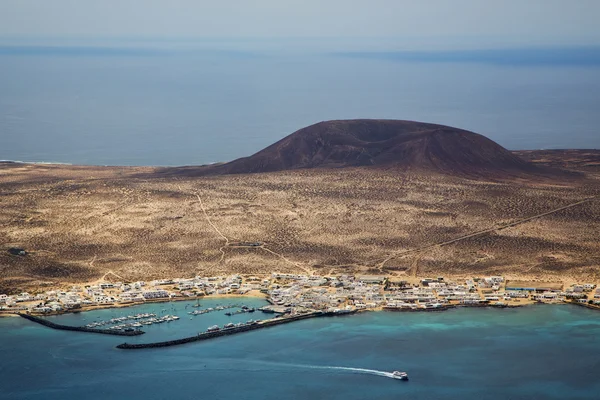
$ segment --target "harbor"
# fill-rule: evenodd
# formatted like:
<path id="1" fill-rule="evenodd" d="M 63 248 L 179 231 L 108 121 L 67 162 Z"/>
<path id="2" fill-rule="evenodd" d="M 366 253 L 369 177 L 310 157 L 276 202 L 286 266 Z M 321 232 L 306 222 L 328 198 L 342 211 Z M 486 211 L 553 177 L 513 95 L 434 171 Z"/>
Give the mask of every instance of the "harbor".
<path id="1" fill-rule="evenodd" d="M 66 314 L 41 318 L 45 314 L 21 312 L 22 317 L 54 329 L 137 337 L 144 333 L 144 342 L 134 339 L 118 345 L 118 349 L 137 349 L 166 347 L 211 339 L 318 317 L 345 315 L 379 310 L 409 313 L 428 312 L 440 312 L 461 308 L 511 308 L 540 303 L 558 304 L 568 302 L 596 310 L 600 293 L 595 284 L 573 285 L 565 288 L 557 284 L 511 281 L 507 281 L 501 276 L 467 279 L 463 282 L 452 281 L 443 277 L 426 278 L 415 281 L 393 279 L 383 276 L 356 276 L 346 275 L 331 277 L 284 274 L 272 274 L 270 278 L 243 277 L 236 275 L 224 277 L 198 278 L 186 281 L 170 280 L 151 283 L 152 287 L 161 286 L 152 292 L 168 293 L 166 299 L 183 300 L 157 304 L 154 298 L 128 309 L 118 308 Z M 189 290 L 194 285 L 206 292 L 200 302 L 197 291 L 193 299 L 185 301 L 174 289 Z M 102 290 L 104 295 L 119 296 L 120 285 L 106 283 L 103 288 L 87 290 Z M 265 297 L 243 297 L 234 295 L 238 291 L 251 291 Z M 262 320 L 253 316 L 264 314 L 268 317 Z M 61 324 L 62 320 L 70 320 L 71 324 Z"/>
<path id="2" fill-rule="evenodd" d="M 167 279 L 144 282 L 103 282 L 98 284 L 72 287 L 68 290 L 53 290 L 41 293 L 23 293 L 15 295 L 0 294 L 0 315 L 26 313 L 39 316 L 81 312 L 95 309 L 128 307 L 156 302 L 197 301 L 187 313 L 191 317 L 224 310 L 228 316 L 253 312 L 257 310 L 269 313 L 283 314 L 297 311 L 339 309 L 423 311 L 446 309 L 456 306 L 517 306 L 535 303 L 571 303 L 584 304 L 593 309 L 600 309 L 600 290 L 594 282 L 571 283 L 508 280 L 505 276 L 488 276 L 454 279 L 441 276 L 428 278 L 396 277 L 381 275 L 345 275 L 331 276 L 277 273 L 262 277 L 237 275 Z M 200 299 L 215 298 L 226 298 L 231 296 L 237 298 L 236 302 L 212 307 L 199 307 Z M 269 301 L 270 306 L 257 308 L 245 307 L 242 302 L 249 296 L 262 297 Z"/>
<path id="3" fill-rule="evenodd" d="M 244 306 L 234 305 L 229 305 L 227 306 L 222 306 L 212 307 L 204 309 L 199 309 L 194 311 L 188 312 L 188 314 L 194 316 L 201 315 L 217 311 L 220 311 L 235 308 L 239 308 Z M 195 305 L 194 305 L 193 307 L 200 307 Z"/>
<path id="4" fill-rule="evenodd" d="M 154 314 L 143 314 L 141 315 L 131 316 L 116 318 L 106 321 L 88 324 L 86 327 L 115 323 L 119 323 L 118 324 L 108 327 L 109 330 L 118 331 L 128 331 L 132 329 L 138 329 L 145 326 L 180 320 L 180 317 L 175 315 L 166 315 L 158 317 Z M 122 321 L 134 320 L 134 322 L 121 324 Z"/>
<path id="5" fill-rule="evenodd" d="M 58 324 L 47 320 L 48 319 L 41 318 L 31 315 L 20 313 L 22 314 L 17 314 L 25 319 L 34 322 L 52 329 L 61 330 L 81 332 L 104 334 L 122 336 L 137 336 L 145 333 L 140 330 L 130 329 L 132 330 L 124 330 L 99 329 L 95 328 L 81 327 Z"/>
<path id="6" fill-rule="evenodd" d="M 70 313 L 54 316 L 39 316 L 23 314 L 33 319 L 28 319 L 49 328 L 59 329 L 65 331 L 76 331 L 128 337 L 127 343 L 139 343 L 143 333 L 143 342 L 155 342 L 179 339 L 183 337 L 194 336 L 212 326 L 216 325 L 222 328 L 244 324 L 250 321 L 257 321 L 273 317 L 275 314 L 268 314 L 257 311 L 253 315 L 244 313 L 227 316 L 224 312 L 239 310 L 244 306 L 236 299 L 204 299 L 199 307 L 195 300 L 166 303 L 151 303 L 124 308 L 106 309 L 77 313 Z M 243 300 L 246 307 L 258 309 L 269 304 L 262 298 L 247 298 Z M 210 310 L 212 311 L 193 316 L 188 312 Z M 122 340 L 108 346 L 113 347 L 122 342 Z"/>
<path id="7" fill-rule="evenodd" d="M 88 382 L 98 382 L 108 365 L 114 375 L 126 377 L 124 381 L 116 380 L 116 388 L 99 382 L 92 389 L 110 398 L 131 397 L 143 387 L 145 399 L 167 398 L 173 389 L 161 378 L 169 370 L 169 380 L 190 388 L 183 398 L 197 396 L 199 385 L 207 388 L 207 396 L 217 398 L 224 388 L 251 391 L 264 387 L 264 382 L 284 382 L 275 388 L 279 399 L 288 398 L 290 378 L 304 386 L 323 381 L 350 400 L 359 388 L 369 387 L 378 398 L 410 397 L 422 390 L 437 396 L 436 387 L 447 385 L 478 385 L 481 371 L 487 378 L 500 377 L 503 381 L 514 375 L 514 360 L 522 356 L 524 349 L 536 354 L 549 354 L 552 358 L 570 363 L 560 368 L 561 375 L 573 380 L 594 372 L 588 368 L 596 362 L 598 351 L 599 315 L 595 310 L 567 305 L 534 306 L 500 310 L 488 308 L 457 308 L 442 312 L 358 312 L 347 317 L 317 317 L 180 345 L 128 351 L 115 348 L 118 344 L 161 342 L 194 336 L 212 326 L 274 317 L 266 314 L 243 314 L 228 318 L 219 311 L 189 319 L 185 307 L 195 301 L 176 303 L 179 322 L 144 326 L 145 334 L 131 337 L 84 334 L 66 331 L 54 331 L 21 318 L 0 318 L 3 352 L 6 357 L 3 373 L 16 377 L 28 368 L 37 376 L 52 376 L 57 385 L 67 384 L 73 376 L 80 376 Z M 159 315 L 165 305 L 155 304 L 119 310 L 102 310 L 47 318 L 57 323 L 85 325 L 81 320 L 107 320 L 124 312 L 128 315 L 147 312 Z M 522 375 L 514 384 L 526 386 L 542 372 L 550 374 L 563 362 L 542 362 L 536 358 L 524 360 L 525 365 L 517 367 Z M 408 372 L 410 379 L 407 383 L 341 367 L 391 372 L 395 370 Z M 447 368 L 447 357 L 468 360 L 454 368 Z M 14 392 L 19 389 L 5 376 L 4 394 Z M 201 300 L 204 307 L 215 307 L 224 300 Z M 261 308 L 265 301 L 253 300 L 243 303 Z M 559 340 L 575 340 L 573 347 L 565 348 Z M 515 345 L 506 345 L 506 336 L 519 340 Z M 90 391 L 89 385 L 84 385 L 80 394 Z M 231 371 L 240 377 L 231 380 Z M 570 398 L 564 390 L 561 398 Z M 18 353 L 10 357 L 11 348 Z M 90 370 L 90 363 L 99 366 Z M 23 390 L 22 398 L 30 394 Z"/>
<path id="8" fill-rule="evenodd" d="M 333 312 L 314 311 L 306 313 L 283 317 L 277 317 L 272 319 L 260 321 L 251 320 L 245 323 L 240 323 L 236 324 L 230 323 L 222 327 L 216 326 L 211 326 L 205 331 L 193 336 L 174 340 L 158 342 L 138 344 L 133 344 L 125 343 L 115 346 L 119 349 L 131 350 L 140 349 L 167 347 L 179 345 L 221 337 L 280 325 L 311 318 L 322 317 L 327 317 L 351 314 L 344 312 Z"/>
<path id="9" fill-rule="evenodd" d="M 179 317 L 190 313 L 191 302 L 178 304 L 170 309 L 157 310 L 160 305 L 155 303 L 144 306 L 137 306 L 139 312 L 135 312 L 124 315 L 112 315 L 109 319 L 110 310 L 99 310 L 95 312 L 75 314 L 66 314 L 62 316 L 44 318 L 26 314 L 20 314 L 23 318 L 53 329 L 105 334 L 119 336 L 137 337 L 143 334 L 151 340 L 146 343 L 128 341 L 118 346 L 119 349 L 136 349 L 166 347 L 221 337 L 286 324 L 297 321 L 321 317 L 329 317 L 353 314 L 359 310 L 341 309 L 318 310 L 304 309 L 283 309 L 277 306 L 267 305 L 265 301 L 260 299 L 247 299 L 247 305 L 240 305 L 236 303 L 224 304 L 215 304 L 217 300 L 212 299 L 205 302 L 204 308 L 196 307 L 197 317 L 183 318 Z M 268 319 L 248 319 L 249 314 L 254 315 L 260 314 L 269 315 Z M 94 321 L 75 327 L 76 322 L 90 319 Z M 169 324 L 178 321 L 173 328 L 160 328 Z M 236 310 L 237 311 L 223 313 L 217 311 Z M 70 321 L 71 325 L 59 322 Z M 165 334 L 171 337 L 165 341 Z M 160 315 L 168 310 L 169 314 Z"/>

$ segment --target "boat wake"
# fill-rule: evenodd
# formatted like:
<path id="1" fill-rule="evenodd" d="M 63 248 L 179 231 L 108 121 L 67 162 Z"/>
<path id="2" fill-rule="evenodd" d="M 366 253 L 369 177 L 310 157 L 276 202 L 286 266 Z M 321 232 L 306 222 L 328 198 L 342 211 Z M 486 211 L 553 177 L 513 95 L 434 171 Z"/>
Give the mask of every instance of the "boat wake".
<path id="1" fill-rule="evenodd" d="M 234 369 L 241 371 L 270 371 L 268 370 L 283 372 L 286 370 L 301 369 L 328 371 L 335 371 L 358 374 L 362 374 L 380 376 L 384 378 L 397 379 L 392 372 L 382 371 L 375 369 L 347 367 L 342 367 L 326 365 L 295 364 L 261 360 L 244 360 L 225 358 L 213 359 L 204 361 L 210 364 L 209 369 L 216 370 L 227 370 L 231 371 L 233 365 L 235 365 Z M 206 364 L 203 369 L 182 369 L 177 371 L 198 371 L 206 368 Z M 217 366 L 213 363 L 217 361 Z"/>
<path id="2" fill-rule="evenodd" d="M 297 364 L 283 363 L 267 362 L 263 361 L 259 362 L 254 361 L 254 363 L 267 364 L 277 366 L 294 368 L 315 369 L 321 370 L 340 371 L 359 374 L 365 374 L 379 376 L 389 378 L 394 378 L 394 375 L 390 372 L 378 370 L 370 369 L 349 367 L 335 366 L 323 366 L 315 365 Z"/>
<path id="3" fill-rule="evenodd" d="M 377 370 L 358 368 L 347 367 L 327 366 L 311 366 L 311 368 L 316 368 L 329 369 L 345 371 L 356 373 L 367 374 L 390 378 L 394 378 L 393 374 L 389 372 Z"/>

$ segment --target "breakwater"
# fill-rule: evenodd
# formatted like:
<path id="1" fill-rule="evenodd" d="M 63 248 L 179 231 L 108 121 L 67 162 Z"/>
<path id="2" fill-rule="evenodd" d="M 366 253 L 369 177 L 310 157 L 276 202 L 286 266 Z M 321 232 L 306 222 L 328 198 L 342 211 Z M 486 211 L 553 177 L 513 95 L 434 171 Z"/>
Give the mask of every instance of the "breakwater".
<path id="1" fill-rule="evenodd" d="M 245 332 L 274 326 L 311 318 L 328 316 L 347 315 L 354 312 L 340 313 L 316 311 L 314 312 L 288 317 L 271 319 L 252 324 L 247 324 L 230 328 L 226 328 L 215 331 L 199 333 L 198 335 L 175 340 L 159 342 L 139 344 L 131 344 L 125 343 L 115 346 L 120 349 L 139 349 L 152 348 L 167 347 L 205 340 Z"/>
<path id="2" fill-rule="evenodd" d="M 53 329 L 62 330 L 83 332 L 104 334 L 120 336 L 135 336 L 143 334 L 144 332 L 139 330 L 127 331 L 123 331 L 103 329 L 99 329 L 83 327 L 79 327 L 57 324 L 42 318 L 37 317 L 27 314 L 19 313 L 18 315 L 26 319 Z"/>

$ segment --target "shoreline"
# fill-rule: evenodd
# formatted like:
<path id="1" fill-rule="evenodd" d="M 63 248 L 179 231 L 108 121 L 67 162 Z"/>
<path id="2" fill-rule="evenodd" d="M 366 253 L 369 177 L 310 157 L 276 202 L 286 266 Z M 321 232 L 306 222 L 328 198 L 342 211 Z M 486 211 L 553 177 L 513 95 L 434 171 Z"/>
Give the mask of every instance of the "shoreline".
<path id="1" fill-rule="evenodd" d="M 255 293 L 250 295 L 232 294 L 214 295 L 190 297 L 183 298 L 179 297 L 167 299 L 152 299 L 142 302 L 138 302 L 104 305 L 89 307 L 84 307 L 73 309 L 64 310 L 59 312 L 45 313 L 28 313 L 28 315 L 32 315 L 38 317 L 58 316 L 68 314 L 75 314 L 98 310 L 115 309 L 127 308 L 132 307 L 155 303 L 166 303 L 188 301 L 194 301 L 203 299 L 238 298 L 258 298 L 267 300 L 266 296 L 260 296 Z M 0 311 L 0 318 L 5 317 L 17 317 L 25 310 L 16 310 L 13 312 L 4 312 Z"/>
<path id="2" fill-rule="evenodd" d="M 231 335 L 257 329 L 275 326 L 316 317 L 325 317 L 348 316 L 356 314 L 386 311 L 391 312 L 397 311 L 410 313 L 419 312 L 441 312 L 463 308 L 516 308 L 536 306 L 579 305 L 588 308 L 600 310 L 600 307 L 593 307 L 575 302 L 549 303 L 536 302 L 517 306 L 479 305 L 452 305 L 441 308 L 425 309 L 386 309 L 382 308 L 372 309 L 354 310 L 347 312 L 312 310 L 304 313 L 282 317 L 277 317 L 261 321 L 228 327 L 214 331 L 207 330 L 192 336 L 156 342 L 130 344 L 126 342 L 115 347 L 119 349 L 140 349 L 168 347 L 225 336 Z M 120 336 L 136 336 L 141 335 L 146 332 L 138 330 L 129 332 L 90 328 L 59 324 L 53 322 L 48 319 L 21 313 L 15 315 L 52 329 L 89 333 L 106 334 Z"/>
<path id="3" fill-rule="evenodd" d="M 599 285 L 590 283 L 576 285 L 566 290 L 563 284 L 556 282 L 521 281 L 501 276 L 467 279 L 463 282 L 445 281 L 443 277 L 422 279 L 415 277 L 403 279 L 398 277 L 369 275 L 336 277 L 272 273 L 270 278 L 254 276 L 176 278 L 168 280 L 151 281 L 147 289 L 145 282 L 123 283 L 108 282 L 104 278 L 88 283 L 84 292 L 81 287 L 61 288 L 64 292 L 46 291 L 46 302 L 41 303 L 28 293 L 23 293 L 21 303 L 12 303 L 13 308 L 0 309 L 0 317 L 11 316 L 21 313 L 41 317 L 48 317 L 99 310 L 105 310 L 139 306 L 154 303 L 167 303 L 185 301 L 192 303 L 205 299 L 219 300 L 252 298 L 261 299 L 269 303 L 297 307 L 304 310 L 329 311 L 340 308 L 353 309 L 359 311 L 438 312 L 453 308 L 516 308 L 538 303 L 551 304 L 574 304 L 600 311 L 600 302 L 591 298 L 591 291 Z M 134 285 L 135 295 L 124 296 Z M 321 295 L 315 298 L 309 294 L 315 290 Z M 188 290 L 196 286 L 203 290 Z M 582 305 L 583 299 L 591 303 Z M 600 289 L 596 289 L 596 297 Z"/>
<path id="4" fill-rule="evenodd" d="M 502 305 L 488 304 L 452 304 L 444 307 L 425 309 L 427 308 L 410 309 L 382 307 L 371 309 L 365 309 L 357 310 L 357 313 L 370 312 L 385 312 L 404 313 L 427 312 L 443 312 L 453 309 L 472 308 L 512 309 L 542 305 L 575 305 L 593 310 L 600 311 L 600 307 L 576 302 L 556 302 L 552 303 L 536 302 L 528 302 L 521 304 L 506 304 Z M 157 299 L 143 302 L 122 304 L 118 305 L 110 305 L 77 309 L 71 309 L 56 313 L 28 313 L 27 315 L 38 317 L 51 317 L 69 314 L 74 314 L 100 310 L 125 308 L 139 306 L 147 304 L 161 304 L 174 302 L 193 301 L 203 299 L 219 299 L 244 298 L 263 299 L 269 303 L 267 296 L 228 294 L 225 295 L 216 295 L 202 296 L 191 298 L 177 298 L 166 300 Z M 6 313 L 0 312 L 0 318 L 7 317 L 18 317 L 24 312 L 14 312 Z"/>

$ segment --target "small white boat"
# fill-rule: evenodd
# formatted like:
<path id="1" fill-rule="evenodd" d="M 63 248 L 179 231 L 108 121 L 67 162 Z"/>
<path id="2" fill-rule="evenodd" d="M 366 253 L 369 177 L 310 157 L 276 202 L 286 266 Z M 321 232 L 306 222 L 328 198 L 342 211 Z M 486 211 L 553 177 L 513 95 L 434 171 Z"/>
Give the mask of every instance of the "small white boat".
<path id="1" fill-rule="evenodd" d="M 404 380 L 408 380 L 408 375 L 406 372 L 394 371 L 392 373 L 392 377 L 393 379 Z"/>

